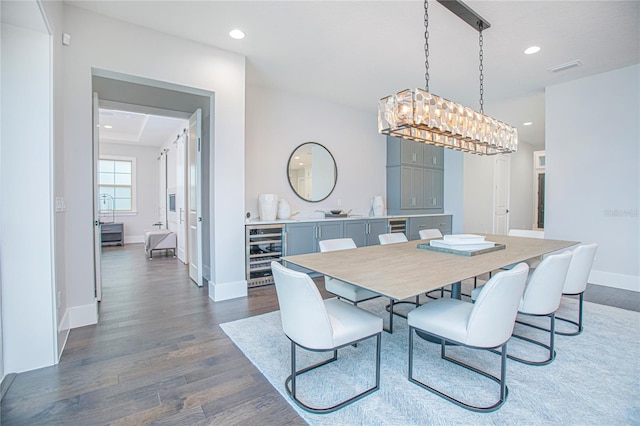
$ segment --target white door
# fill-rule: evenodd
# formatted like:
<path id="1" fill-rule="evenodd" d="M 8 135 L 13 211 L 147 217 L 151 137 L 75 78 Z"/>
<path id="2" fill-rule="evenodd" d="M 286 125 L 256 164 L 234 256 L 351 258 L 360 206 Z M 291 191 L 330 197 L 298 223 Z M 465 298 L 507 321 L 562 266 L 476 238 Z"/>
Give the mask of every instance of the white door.
<path id="1" fill-rule="evenodd" d="M 189 129 L 187 151 L 188 164 L 187 185 L 188 189 L 187 196 L 188 216 L 187 214 L 188 239 L 189 277 L 199 286 L 203 285 L 202 273 L 201 269 L 202 263 L 202 214 L 200 192 L 201 182 L 201 111 L 199 108 L 189 119 Z"/>
<path id="2" fill-rule="evenodd" d="M 98 93 L 93 93 L 93 130 L 92 134 L 93 140 L 93 167 L 94 171 L 93 175 L 94 213 L 94 266 L 95 296 L 97 301 L 101 301 L 101 227 L 99 199 L 100 195 L 98 182 L 99 160 L 99 102 Z"/>
<path id="3" fill-rule="evenodd" d="M 494 210 L 493 233 L 500 235 L 506 235 L 509 228 L 509 195 L 510 187 L 509 183 L 510 169 L 510 159 L 509 155 L 496 155 L 494 165 Z"/>
<path id="4" fill-rule="evenodd" d="M 184 133 L 178 140 L 176 148 L 176 177 L 175 200 L 176 217 L 177 249 L 177 256 L 180 261 L 187 264 L 186 234 L 186 204 L 185 200 L 186 186 L 186 177 L 185 138 L 188 136 Z"/>

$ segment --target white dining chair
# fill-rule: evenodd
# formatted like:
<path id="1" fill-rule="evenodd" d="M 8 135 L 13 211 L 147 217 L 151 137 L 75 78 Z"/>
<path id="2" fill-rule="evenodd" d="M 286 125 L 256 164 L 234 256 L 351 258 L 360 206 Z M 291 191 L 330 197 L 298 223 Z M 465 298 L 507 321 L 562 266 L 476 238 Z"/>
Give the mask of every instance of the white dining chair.
<path id="1" fill-rule="evenodd" d="M 421 239 L 427 239 L 442 238 L 443 236 L 440 230 L 436 228 L 434 229 L 424 229 L 419 231 L 420 240 Z"/>
<path id="2" fill-rule="evenodd" d="M 393 329 L 393 316 L 394 314 L 404 318 L 406 318 L 406 315 L 400 312 L 394 312 L 394 305 L 408 303 L 416 306 L 420 306 L 419 299 L 419 295 L 417 295 L 415 301 L 416 302 L 402 301 L 395 301 L 390 298 L 390 303 L 386 306 L 386 310 L 390 313 L 389 322 L 389 332 L 391 333 Z M 386 234 L 381 234 L 378 236 L 380 244 L 383 245 L 400 243 L 409 241 L 404 233 L 388 233 Z"/>
<path id="3" fill-rule="evenodd" d="M 583 313 L 584 295 L 593 263 L 598 247 L 597 243 L 586 244 L 581 245 L 574 249 L 572 258 L 563 288 L 562 294 L 568 296 L 579 296 L 578 320 L 576 321 L 565 318 L 557 317 L 557 320 L 569 323 L 575 325 L 577 328 L 575 332 L 561 332 L 556 330 L 556 334 L 568 336 L 572 336 L 579 335 L 583 330 Z"/>
<path id="4" fill-rule="evenodd" d="M 544 360 L 539 361 L 527 359 L 513 355 L 507 355 L 510 359 L 530 365 L 546 365 L 552 362 L 556 358 L 555 345 L 555 314 L 560 306 L 563 288 L 572 257 L 572 252 L 567 250 L 559 254 L 551 255 L 544 258 L 537 268 L 530 271 L 526 286 L 518 310 L 518 315 L 529 316 L 546 316 L 550 318 L 550 325 L 549 329 L 518 320 L 516 322 L 520 324 L 549 332 L 549 340 L 548 344 L 514 333 L 513 337 L 517 338 L 547 349 L 549 353 L 548 357 Z M 480 286 L 472 292 L 472 300 L 476 300 L 478 296 L 485 286 Z"/>
<path id="5" fill-rule="evenodd" d="M 329 292 L 356 305 L 360 302 L 372 299 L 380 296 L 379 294 L 328 276 L 325 276 L 325 289 Z M 342 250 L 353 249 L 358 248 L 351 238 L 340 238 L 338 239 L 329 239 L 319 241 L 319 247 L 321 252 L 328 252 Z"/>
<path id="6" fill-rule="evenodd" d="M 500 408 L 506 401 L 508 394 L 506 383 L 507 344 L 512 334 L 518 309 L 525 285 L 529 268 L 525 263 L 520 263 L 511 270 L 497 273 L 485 285 L 485 289 L 479 295 L 475 304 L 458 299 L 442 298 L 425 304 L 408 314 L 409 334 L 409 346 L 408 377 L 409 381 L 463 408 L 480 412 L 489 412 Z M 499 384 L 500 394 L 498 401 L 488 406 L 478 406 L 447 394 L 414 377 L 414 335 L 417 330 L 441 341 L 441 358 L 477 373 Z M 501 358 L 500 377 L 494 376 L 480 369 L 453 358 L 446 356 L 447 342 L 474 349 L 501 349 Z M 456 374 L 450 370 L 447 374 Z"/>
<path id="7" fill-rule="evenodd" d="M 396 233 L 392 233 L 380 234 L 378 236 L 379 241 L 381 245 L 399 243 L 403 242 L 407 242 L 408 240 L 405 234 L 400 232 Z"/>
<path id="8" fill-rule="evenodd" d="M 273 272 L 283 329 L 291 344 L 291 372 L 285 381 L 285 387 L 288 394 L 298 406 L 307 411 L 318 414 L 329 413 L 342 408 L 378 390 L 380 385 L 380 362 L 382 319 L 371 313 L 338 299 L 323 300 L 315 284 L 307 274 L 291 270 L 274 261 L 271 266 Z M 376 337 L 375 370 L 375 385 L 368 388 L 347 399 L 327 407 L 315 407 L 302 401 L 298 396 L 297 377 L 303 374 L 337 360 L 337 354 L 339 349 L 373 337 Z M 296 363 L 296 350 L 297 346 L 312 352 L 333 352 L 333 356 L 329 359 L 298 370 Z"/>
<path id="9" fill-rule="evenodd" d="M 507 236 L 529 238 L 544 239 L 545 237 L 544 231 L 540 230 L 509 229 Z M 531 270 L 537 267 L 542 259 L 542 256 L 534 258 L 528 259 L 525 261 Z M 501 269 L 511 269 L 515 264 L 503 266 Z M 475 284 L 473 288 L 476 288 Z"/>
<path id="10" fill-rule="evenodd" d="M 514 229 L 509 229 L 508 234 L 506 235 L 510 236 L 521 237 L 534 238 L 543 239 L 545 238 L 545 234 L 543 230 L 536 230 Z"/>

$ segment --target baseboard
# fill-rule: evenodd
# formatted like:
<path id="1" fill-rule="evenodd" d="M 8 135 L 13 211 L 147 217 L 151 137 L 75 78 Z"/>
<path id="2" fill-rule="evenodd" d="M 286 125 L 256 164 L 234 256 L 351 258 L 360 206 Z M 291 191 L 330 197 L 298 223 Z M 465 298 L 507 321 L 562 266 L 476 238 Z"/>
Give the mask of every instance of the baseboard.
<path id="1" fill-rule="evenodd" d="M 10 386 L 17 375 L 16 373 L 10 373 L 3 377 L 0 383 L 0 401 L 3 399 Z"/>
<path id="2" fill-rule="evenodd" d="M 137 235 L 129 236 L 125 235 L 124 242 L 124 244 L 135 244 L 142 243 L 142 244 L 145 242 L 144 235 Z"/>
<path id="3" fill-rule="evenodd" d="M 97 324 L 98 320 L 97 302 L 86 305 L 72 307 L 68 309 L 68 314 L 69 318 L 68 322 L 70 330 L 71 329 L 89 325 L 93 325 Z"/>
<path id="4" fill-rule="evenodd" d="M 58 325 L 58 334 L 57 338 L 58 344 L 58 363 L 61 357 L 70 333 L 69 310 L 66 310 L 63 317 Z"/>
<path id="5" fill-rule="evenodd" d="M 615 288 L 633 291 L 640 292 L 640 276 L 635 276 L 602 271 L 592 270 L 588 282 L 594 284 Z"/>
<path id="6" fill-rule="evenodd" d="M 208 284 L 209 294 L 209 298 L 216 302 L 219 301 L 242 297 L 247 297 L 247 283 L 245 279 L 240 281 L 219 284 L 215 284 L 209 281 Z"/>

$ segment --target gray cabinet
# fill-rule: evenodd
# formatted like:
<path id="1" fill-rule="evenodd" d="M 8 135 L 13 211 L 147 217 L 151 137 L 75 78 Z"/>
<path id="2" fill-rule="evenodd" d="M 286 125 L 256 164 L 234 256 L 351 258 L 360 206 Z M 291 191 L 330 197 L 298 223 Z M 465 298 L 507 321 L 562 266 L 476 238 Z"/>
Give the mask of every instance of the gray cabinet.
<path id="1" fill-rule="evenodd" d="M 425 229 L 439 229 L 443 235 L 452 234 L 452 219 L 451 215 L 442 215 L 440 216 L 427 216 L 409 217 L 408 233 L 407 236 L 409 240 L 420 240 L 419 231 Z"/>
<path id="2" fill-rule="evenodd" d="M 389 214 L 418 214 L 443 213 L 444 183 L 444 148 L 388 136 L 387 141 L 387 209 Z"/>
<path id="3" fill-rule="evenodd" d="M 388 232 L 389 227 L 387 219 L 370 219 L 366 220 L 353 220 L 345 221 L 344 226 L 344 238 L 351 238 L 355 243 L 357 247 L 361 247 L 379 244 L 378 236 Z"/>
<path id="4" fill-rule="evenodd" d="M 321 222 L 302 222 L 286 225 L 286 256 L 319 252 L 318 242 L 322 240 L 340 238 L 343 236 L 343 221 L 325 221 Z M 289 264 L 290 268 L 305 272 L 311 271 Z"/>

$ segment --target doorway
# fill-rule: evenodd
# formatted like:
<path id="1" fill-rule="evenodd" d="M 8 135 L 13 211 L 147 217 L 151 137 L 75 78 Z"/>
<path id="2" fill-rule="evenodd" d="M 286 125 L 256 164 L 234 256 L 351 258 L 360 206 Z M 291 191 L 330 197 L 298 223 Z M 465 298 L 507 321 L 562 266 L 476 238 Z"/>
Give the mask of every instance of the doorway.
<path id="1" fill-rule="evenodd" d="M 546 161 L 546 155 L 545 151 L 534 151 L 533 156 L 534 165 L 533 166 L 533 185 L 534 183 L 533 194 L 534 198 L 533 203 L 534 207 L 533 218 L 534 218 L 533 229 L 544 229 L 545 203 L 545 193 L 546 183 L 545 179 Z"/>
<path id="2" fill-rule="evenodd" d="M 494 181 L 493 202 L 494 206 L 493 211 L 493 233 L 499 235 L 506 235 L 509 229 L 509 216 L 510 194 L 510 155 L 496 155 L 494 162 Z"/>
<path id="3" fill-rule="evenodd" d="M 167 167 L 169 155 L 176 161 L 177 148 L 182 136 L 187 138 L 181 145 L 188 147 L 189 128 L 195 128 L 200 135 L 195 146 L 199 151 L 198 156 L 203 163 L 191 177 L 187 176 L 183 181 L 184 186 L 190 185 L 201 206 L 209 206 L 209 186 L 206 180 L 202 179 L 201 170 L 208 167 L 209 161 L 211 114 L 213 103 L 213 93 L 206 93 L 198 89 L 184 88 L 169 84 L 106 71 L 93 69 L 92 84 L 99 100 L 100 107 L 104 112 L 129 114 L 128 119 L 133 121 L 137 118 L 144 122 L 161 117 L 179 124 L 172 129 L 173 136 L 163 141 L 163 145 L 151 148 L 156 172 L 144 174 L 155 181 L 155 191 L 150 191 L 155 211 L 145 217 L 140 214 L 141 202 L 131 199 L 131 207 L 133 211 L 129 214 L 138 220 L 137 227 L 129 227 L 134 232 L 128 232 L 125 227 L 124 243 L 144 243 L 144 230 L 155 224 L 162 229 L 170 226 L 168 206 L 172 203 L 176 208 L 177 183 L 168 181 Z M 199 246 L 208 247 L 209 224 L 203 219 L 204 215 L 201 207 L 193 217 L 198 223 L 194 237 L 201 241 Z M 200 260 L 193 281 L 201 287 L 203 280 L 203 276 L 205 263 Z M 184 261 L 189 263 L 192 258 L 208 258 L 208 253 L 201 251 L 190 258 L 189 249 L 184 249 Z M 100 261 L 96 258 L 96 294 L 101 281 Z M 204 118 L 194 124 L 189 123 L 189 118 L 197 115 Z M 95 252 L 101 253 L 100 240 L 96 237 Z M 183 210 L 188 211 L 189 195 L 186 195 Z M 113 148 L 119 141 L 113 141 L 119 135 L 112 135 L 110 142 Z M 95 160 L 96 171 L 99 171 L 99 160 Z M 164 180 L 164 188 L 160 188 L 159 180 Z M 181 155 L 185 160 L 189 157 L 188 152 Z M 169 201 L 169 187 L 174 197 Z M 183 169 L 187 175 L 188 166 L 184 165 Z M 105 153 L 97 147 L 98 154 Z M 187 244 L 186 231 L 183 240 Z M 123 215 L 130 221 L 135 219 Z M 164 166 L 165 176 L 161 171 Z M 192 92 L 203 92 L 198 95 Z M 194 180 L 193 186 L 189 180 Z M 96 176 L 96 183 L 100 182 Z"/>

